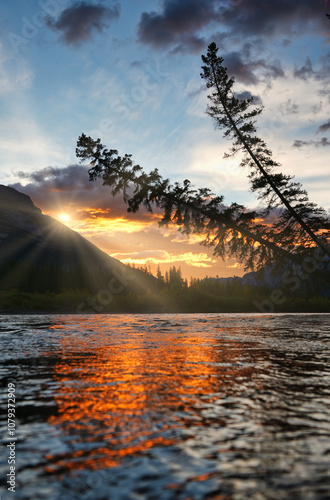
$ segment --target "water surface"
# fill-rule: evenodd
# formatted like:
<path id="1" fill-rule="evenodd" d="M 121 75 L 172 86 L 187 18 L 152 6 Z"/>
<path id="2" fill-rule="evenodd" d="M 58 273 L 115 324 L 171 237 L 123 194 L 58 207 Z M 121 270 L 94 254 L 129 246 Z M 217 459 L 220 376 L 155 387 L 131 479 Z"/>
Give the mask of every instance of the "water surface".
<path id="1" fill-rule="evenodd" d="M 306 314 L 165 314 L 161 315 L 68 315 L 0 316 L 1 354 L 0 375 L 2 384 L 1 401 L 1 418 L 4 454 L 0 470 L 2 479 L 8 472 L 7 455 L 7 424 L 5 408 L 8 382 L 15 383 L 17 397 L 16 494 L 1 489 L 2 498 L 64 500 L 79 499 L 110 500 L 182 500 L 251 500 L 273 499 L 330 500 L 330 315 Z"/>

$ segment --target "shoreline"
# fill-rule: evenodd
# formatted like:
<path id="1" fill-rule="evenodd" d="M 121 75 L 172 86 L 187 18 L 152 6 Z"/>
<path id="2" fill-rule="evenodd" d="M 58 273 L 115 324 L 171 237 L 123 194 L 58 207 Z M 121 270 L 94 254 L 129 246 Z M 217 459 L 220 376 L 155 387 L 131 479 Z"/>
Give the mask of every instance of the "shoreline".
<path id="1" fill-rule="evenodd" d="M 165 293 L 148 293 L 140 295 L 127 294 L 114 296 L 108 301 L 99 301 L 85 291 L 73 290 L 66 290 L 58 294 L 50 293 L 45 294 L 13 291 L 7 292 L 0 292 L 0 316 L 9 315 L 63 314 L 75 314 L 79 315 L 94 314 L 186 314 L 223 314 L 227 313 L 252 314 L 264 313 L 268 314 L 279 313 L 330 313 L 330 298 L 321 296 L 305 297 L 284 297 L 278 305 L 271 298 L 271 294 L 259 293 L 240 294 L 240 293 L 222 294 L 202 292 L 196 294 L 173 290 Z"/>

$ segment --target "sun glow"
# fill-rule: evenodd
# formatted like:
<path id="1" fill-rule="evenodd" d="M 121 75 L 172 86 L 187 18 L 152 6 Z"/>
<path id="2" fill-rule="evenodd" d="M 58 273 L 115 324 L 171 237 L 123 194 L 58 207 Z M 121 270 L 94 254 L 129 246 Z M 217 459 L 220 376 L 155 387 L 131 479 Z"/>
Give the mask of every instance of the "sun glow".
<path id="1" fill-rule="evenodd" d="M 65 224 L 69 223 L 71 220 L 71 216 L 69 214 L 65 213 L 61 213 L 58 215 L 58 219 Z"/>

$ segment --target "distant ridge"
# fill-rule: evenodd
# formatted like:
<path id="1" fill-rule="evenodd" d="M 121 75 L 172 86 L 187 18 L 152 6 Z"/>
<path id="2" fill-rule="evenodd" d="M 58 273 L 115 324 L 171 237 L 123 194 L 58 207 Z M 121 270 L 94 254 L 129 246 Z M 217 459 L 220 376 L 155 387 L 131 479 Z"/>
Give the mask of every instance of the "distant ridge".
<path id="1" fill-rule="evenodd" d="M 31 212 L 41 214 L 41 210 L 34 205 L 30 197 L 22 193 L 11 187 L 9 187 L 0 184 L 0 206 L 2 209 L 19 210 L 26 212 Z"/>
<path id="2" fill-rule="evenodd" d="M 249 272 L 240 277 L 214 278 L 210 278 L 212 281 L 221 283 L 226 286 L 235 283 L 239 284 L 243 287 L 248 286 L 255 289 L 267 288 L 270 290 L 280 290 L 287 295 L 293 292 L 298 296 L 312 297 L 314 293 L 323 297 L 330 298 L 330 284 L 327 280 L 326 271 L 323 271 L 320 279 L 320 274 L 311 272 L 309 273 L 303 270 L 296 271 L 290 266 L 279 269 L 269 266 L 256 271 Z M 330 263 L 328 266 L 328 273 L 330 270 Z"/>

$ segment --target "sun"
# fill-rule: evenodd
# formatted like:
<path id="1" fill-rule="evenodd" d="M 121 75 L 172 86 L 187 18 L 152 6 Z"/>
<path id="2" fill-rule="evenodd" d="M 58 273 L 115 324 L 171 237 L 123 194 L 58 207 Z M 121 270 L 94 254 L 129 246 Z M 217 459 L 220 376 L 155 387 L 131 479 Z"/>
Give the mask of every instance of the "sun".
<path id="1" fill-rule="evenodd" d="M 61 213 L 58 215 L 58 219 L 62 222 L 66 224 L 70 222 L 71 220 L 71 216 L 67 213 Z"/>

